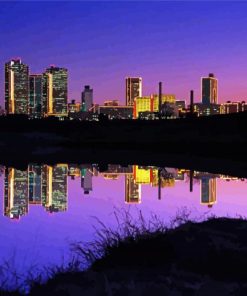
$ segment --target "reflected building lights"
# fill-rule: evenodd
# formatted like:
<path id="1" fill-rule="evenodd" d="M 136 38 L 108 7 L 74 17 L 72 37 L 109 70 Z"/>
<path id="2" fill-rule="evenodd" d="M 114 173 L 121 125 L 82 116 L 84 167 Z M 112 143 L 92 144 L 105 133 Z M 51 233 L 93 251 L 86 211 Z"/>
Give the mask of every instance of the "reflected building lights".
<path id="1" fill-rule="evenodd" d="M 125 203 L 132 204 L 140 204 L 141 202 L 141 185 L 136 183 L 133 175 L 126 175 L 125 178 Z"/>
<path id="2" fill-rule="evenodd" d="M 22 216 L 28 214 L 28 175 L 27 171 L 23 171 L 12 168 L 5 168 L 4 189 L 4 215 L 12 219 L 18 219 Z"/>
<path id="3" fill-rule="evenodd" d="M 243 179 L 222 175 L 218 175 L 202 172 L 178 169 L 132 165 L 127 166 L 115 165 L 100 166 L 96 164 L 91 165 L 59 164 L 53 166 L 49 165 L 45 165 L 29 164 L 27 170 L 20 170 L 13 168 L 4 168 L 4 216 L 14 219 L 18 219 L 28 213 L 29 209 L 29 205 L 42 205 L 49 213 L 62 212 L 68 210 L 68 187 L 67 180 L 69 175 L 73 179 L 80 177 L 84 194 L 88 194 L 93 191 L 93 184 L 92 182 L 93 176 L 101 176 L 107 182 L 118 180 L 120 183 L 123 175 L 125 190 L 125 203 L 130 204 L 140 204 L 142 200 L 141 186 L 148 185 L 158 188 L 158 199 L 161 199 L 161 189 L 167 187 L 174 187 L 177 181 L 190 182 L 190 191 L 193 191 L 193 179 L 197 185 L 196 180 L 200 181 L 200 204 L 212 207 L 217 201 L 217 178 L 226 181 L 246 181 Z"/>
<path id="4" fill-rule="evenodd" d="M 201 182 L 201 198 L 200 198 L 202 206 L 203 205 L 207 205 L 208 207 L 212 207 L 217 201 L 216 182 L 216 178 L 214 178 L 202 177 Z"/>

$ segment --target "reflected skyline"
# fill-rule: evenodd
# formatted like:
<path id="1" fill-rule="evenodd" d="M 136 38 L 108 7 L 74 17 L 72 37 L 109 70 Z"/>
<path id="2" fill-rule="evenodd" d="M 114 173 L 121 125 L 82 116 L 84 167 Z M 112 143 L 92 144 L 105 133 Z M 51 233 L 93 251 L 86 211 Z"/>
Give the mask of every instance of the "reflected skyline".
<path id="1" fill-rule="evenodd" d="M 29 205 L 42 206 L 47 212 L 52 213 L 64 212 L 68 210 L 68 176 L 72 181 L 80 178 L 80 185 L 83 197 L 89 195 L 94 190 L 93 183 L 94 178 L 102 177 L 109 186 L 109 190 L 111 190 L 110 183 L 115 181 L 124 175 L 124 195 L 122 199 L 125 204 L 141 204 L 143 199 L 142 186 L 148 186 L 157 188 L 157 197 L 159 200 L 163 198 L 162 191 L 163 188 L 175 188 L 178 182 L 188 183 L 188 192 L 193 192 L 193 183 L 199 181 L 200 187 L 200 205 L 211 207 L 217 203 L 217 179 L 221 179 L 229 181 L 244 180 L 239 178 L 223 175 L 219 175 L 182 169 L 166 168 L 132 165 L 124 166 L 111 164 L 102 168 L 96 164 L 91 165 L 87 164 L 78 165 L 74 164 L 65 164 L 47 165 L 29 164 L 27 170 L 21 170 L 13 168 L 4 168 L 4 216 L 13 219 L 17 219 L 28 214 L 29 210 Z"/>

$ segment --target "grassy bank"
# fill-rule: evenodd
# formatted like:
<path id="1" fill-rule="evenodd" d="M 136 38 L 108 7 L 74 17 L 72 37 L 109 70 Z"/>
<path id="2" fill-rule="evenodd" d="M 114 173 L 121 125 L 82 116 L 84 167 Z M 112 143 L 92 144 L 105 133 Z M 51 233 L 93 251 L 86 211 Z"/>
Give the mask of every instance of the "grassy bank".
<path id="1" fill-rule="evenodd" d="M 73 244 L 73 250 L 77 256 L 77 260 L 67 269 L 58 269 L 53 272 L 46 283 L 32 282 L 31 286 L 30 295 L 145 295 L 246 295 L 247 287 L 246 267 L 247 263 L 247 221 L 243 219 L 213 218 L 203 222 L 190 222 L 185 214 L 173 220 L 169 226 L 165 225 L 154 216 L 151 222 L 146 223 L 140 214 L 139 220 L 134 221 L 127 215 L 123 224 L 120 220 L 118 229 L 114 230 L 108 228 L 103 225 L 97 231 L 95 241 L 88 244 L 77 243 Z M 80 263 L 89 264 L 89 268 L 85 271 L 80 271 Z"/>

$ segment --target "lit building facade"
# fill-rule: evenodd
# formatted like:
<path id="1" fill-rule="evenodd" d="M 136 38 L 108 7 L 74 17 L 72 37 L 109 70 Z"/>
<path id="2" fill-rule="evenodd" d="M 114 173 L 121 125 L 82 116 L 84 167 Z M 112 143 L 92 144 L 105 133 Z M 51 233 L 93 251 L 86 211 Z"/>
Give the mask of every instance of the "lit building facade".
<path id="1" fill-rule="evenodd" d="M 222 104 L 222 108 L 223 112 L 221 113 L 227 114 L 232 113 L 243 112 L 247 110 L 247 103 L 246 105 L 245 101 L 240 101 L 242 102 L 236 101 L 234 102 L 228 101 L 227 102 Z"/>
<path id="2" fill-rule="evenodd" d="M 194 112 L 197 113 L 198 116 L 205 116 L 216 115 L 223 114 L 224 112 L 222 105 L 218 104 L 211 104 L 207 105 L 200 103 L 195 103 L 194 106 Z"/>
<path id="3" fill-rule="evenodd" d="M 202 103 L 205 105 L 214 104 L 218 104 L 218 81 L 215 77 L 213 73 L 209 73 L 209 75 L 210 76 L 201 78 L 201 91 Z"/>
<path id="4" fill-rule="evenodd" d="M 142 97 L 138 97 L 134 99 L 134 103 L 133 116 L 135 119 L 139 118 L 140 113 L 149 112 L 159 112 L 159 96 L 156 94 L 154 94 L 154 95 Z M 175 102 L 176 100 L 175 95 L 171 94 L 164 94 L 162 95 L 161 104 L 167 103 L 172 105 L 175 106 Z"/>
<path id="5" fill-rule="evenodd" d="M 71 103 L 68 104 L 68 113 L 77 113 L 81 111 L 81 103 L 79 103 L 74 100 L 72 100 Z"/>
<path id="6" fill-rule="evenodd" d="M 104 101 L 104 106 L 119 106 L 119 101 L 117 100 L 106 100 L 108 101 Z"/>
<path id="7" fill-rule="evenodd" d="M 29 115 L 35 117 L 41 117 L 42 113 L 43 95 L 43 75 L 41 74 L 33 74 L 29 76 L 29 106 L 28 104 L 29 110 Z"/>
<path id="8" fill-rule="evenodd" d="M 67 69 L 52 66 L 46 70 L 46 71 L 43 75 L 43 106 L 42 104 L 43 109 L 42 111 L 45 116 L 67 116 L 68 114 L 67 106 L 68 102 L 68 74 Z"/>
<path id="9" fill-rule="evenodd" d="M 140 77 L 127 77 L 126 80 L 126 106 L 133 106 L 134 104 L 134 99 L 137 97 L 142 97 L 142 78 Z"/>
<path id="10" fill-rule="evenodd" d="M 18 219 L 22 216 L 28 213 L 28 176 L 27 171 L 23 171 L 12 168 L 5 168 L 4 189 L 4 215 L 12 219 Z"/>
<path id="11" fill-rule="evenodd" d="M 131 106 L 119 106 L 115 105 L 111 106 L 109 105 L 106 105 L 102 106 L 98 106 L 98 114 L 102 114 L 106 115 L 109 119 L 132 119 L 133 117 L 133 107 Z"/>
<path id="12" fill-rule="evenodd" d="M 151 184 L 153 179 L 153 173 L 151 169 L 147 168 L 143 168 L 135 165 L 133 171 L 134 179 L 136 184 Z"/>
<path id="13" fill-rule="evenodd" d="M 202 177 L 201 180 L 201 203 L 202 205 L 206 205 L 210 207 L 214 204 L 215 204 L 217 200 L 216 185 L 216 178 Z"/>
<path id="14" fill-rule="evenodd" d="M 93 105 L 93 90 L 89 85 L 85 85 L 84 88 L 84 90 L 81 95 L 81 103 L 82 111 L 90 111 Z"/>
<path id="15" fill-rule="evenodd" d="M 137 184 L 134 179 L 134 176 L 131 174 L 129 174 L 125 176 L 125 203 L 132 204 L 137 204 L 141 203 L 141 185 Z"/>
<path id="16" fill-rule="evenodd" d="M 30 204 L 42 204 L 42 198 L 41 191 L 42 193 L 41 186 L 41 166 L 33 164 L 29 165 L 28 166 L 28 199 Z"/>
<path id="17" fill-rule="evenodd" d="M 46 209 L 47 211 L 52 212 L 58 212 L 67 210 L 67 189 L 68 185 L 67 184 L 68 166 L 65 164 L 58 164 L 54 166 L 43 165 L 42 170 L 42 204 Z"/>
<path id="18" fill-rule="evenodd" d="M 20 59 L 15 59 L 5 64 L 5 107 L 7 114 L 28 114 L 29 84 L 29 67 L 22 63 Z"/>

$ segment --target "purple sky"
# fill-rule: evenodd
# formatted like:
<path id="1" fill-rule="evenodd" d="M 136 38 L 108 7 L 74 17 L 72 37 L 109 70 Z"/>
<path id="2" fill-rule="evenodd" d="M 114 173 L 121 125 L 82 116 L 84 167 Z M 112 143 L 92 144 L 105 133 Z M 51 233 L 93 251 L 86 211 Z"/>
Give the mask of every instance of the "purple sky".
<path id="1" fill-rule="evenodd" d="M 0 64 L 2 68 L 0 79 L 0 104 L 3 105 L 4 89 L 4 63 L 14 57 L 21 57 L 23 61 L 30 66 L 31 72 L 36 73 L 42 72 L 50 64 L 69 68 L 69 99 L 80 100 L 80 92 L 85 84 L 89 84 L 94 88 L 95 102 L 102 102 L 107 99 L 118 99 L 124 103 L 124 77 L 129 76 L 143 76 L 143 94 L 147 95 L 157 91 L 158 81 L 163 81 L 165 93 L 175 93 L 178 99 L 188 99 L 190 89 L 194 89 L 197 102 L 200 98 L 200 77 L 213 72 L 219 80 L 219 101 L 247 99 L 247 13 L 247 2 L 176 2 L 45 2 L 1 2 L 0 9 Z"/>

